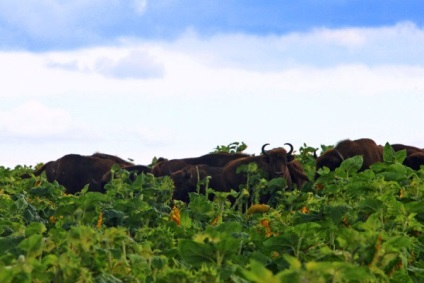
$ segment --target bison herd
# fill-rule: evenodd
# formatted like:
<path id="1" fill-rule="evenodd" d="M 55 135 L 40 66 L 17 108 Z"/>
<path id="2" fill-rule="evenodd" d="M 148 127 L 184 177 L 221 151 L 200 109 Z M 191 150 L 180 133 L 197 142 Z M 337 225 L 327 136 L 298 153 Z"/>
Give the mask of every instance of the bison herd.
<path id="1" fill-rule="evenodd" d="M 291 189 L 295 186 L 300 189 L 306 182 L 310 181 L 304 172 L 301 164 L 293 154 L 293 146 L 289 143 L 285 143 L 289 150 L 282 147 L 265 150 L 269 144 L 262 145 L 261 155 L 250 155 L 242 153 L 211 153 L 194 158 L 174 159 L 169 160 L 161 158 L 152 166 L 136 165 L 115 156 L 101 153 L 96 153 L 90 156 L 85 156 L 74 154 L 65 155 L 57 160 L 48 162 L 33 172 L 33 175 L 38 176 L 45 172 L 48 182 L 56 181 L 66 189 L 66 193 L 74 194 L 81 191 L 88 184 L 88 191 L 105 192 L 105 185 L 111 180 L 111 167 L 116 164 L 121 168 L 137 174 L 150 173 L 157 177 L 168 176 L 173 180 L 174 186 L 173 199 L 189 202 L 189 192 L 195 192 L 200 186 L 200 190 L 204 193 L 204 185 L 197 181 L 210 177 L 208 186 L 218 191 L 228 192 L 232 189 L 238 190 L 240 185 L 248 182 L 244 173 L 238 173 L 239 166 L 255 163 L 264 178 L 269 179 L 280 177 L 286 179 L 287 189 Z M 360 170 L 368 169 L 372 164 L 383 161 L 383 146 L 376 144 L 373 140 L 364 138 L 355 140 L 344 140 L 338 143 L 335 147 L 324 152 L 319 157 L 314 153 L 316 168 L 316 173 L 321 168 L 326 167 L 334 171 L 345 159 L 359 155 L 363 157 L 363 164 Z M 421 165 L 424 165 L 424 149 L 401 144 L 392 144 L 393 151 L 406 150 L 407 157 L 404 161 L 404 165 L 418 171 Z M 315 173 L 315 180 L 320 176 Z M 22 177 L 28 177 L 31 175 L 27 174 Z"/>

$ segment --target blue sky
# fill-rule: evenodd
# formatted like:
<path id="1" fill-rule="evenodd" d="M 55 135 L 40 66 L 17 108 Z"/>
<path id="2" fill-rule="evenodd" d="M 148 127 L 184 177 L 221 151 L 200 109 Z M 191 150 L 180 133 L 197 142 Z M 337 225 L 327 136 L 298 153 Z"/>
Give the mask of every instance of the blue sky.
<path id="1" fill-rule="evenodd" d="M 258 153 L 262 144 L 269 143 L 276 147 L 289 141 L 298 149 L 304 143 L 316 147 L 322 144 L 334 144 L 343 139 L 367 137 L 375 139 L 378 143 L 401 142 L 424 147 L 424 134 L 421 130 L 424 119 L 421 114 L 424 103 L 424 28 L 423 3 L 419 1 L 237 1 L 148 0 L 78 1 L 39 0 L 35 1 L 0 1 L 0 129 L 0 150 L 3 166 L 30 165 L 55 159 L 69 153 L 89 154 L 99 151 L 134 159 L 136 163 L 147 164 L 155 156 L 174 158 L 200 155 L 209 152 L 216 146 L 238 141 L 247 142 L 249 153 Z"/>
<path id="2" fill-rule="evenodd" d="M 33 1 L 21 0 L 11 1 L 1 0 L 0 5 L 0 30 L 1 44 L 4 49 L 20 48 L 39 51 L 77 48 L 101 44 L 110 45 L 119 37 L 134 37 L 146 39 L 173 40 L 189 29 L 194 29 L 201 35 L 207 37 L 217 33 L 242 33 L 259 35 L 274 34 L 278 35 L 295 31 L 306 31 L 316 27 L 338 28 L 343 27 L 369 27 L 393 25 L 403 21 L 411 21 L 418 25 L 423 25 L 423 1 L 415 0 L 402 1 L 394 0 L 372 0 L 368 1 L 348 0 L 319 1 L 315 0 L 283 1 L 222 1 L 166 0 L 150 1 L 146 0 L 78 1 L 63 1 L 47 0 Z"/>

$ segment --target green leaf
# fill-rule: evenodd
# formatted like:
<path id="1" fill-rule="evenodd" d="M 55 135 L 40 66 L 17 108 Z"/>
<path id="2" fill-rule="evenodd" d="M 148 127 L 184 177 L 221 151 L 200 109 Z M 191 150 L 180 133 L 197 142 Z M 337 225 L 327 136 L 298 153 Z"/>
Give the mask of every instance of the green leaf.
<path id="1" fill-rule="evenodd" d="M 392 181 L 399 182 L 403 180 L 407 181 L 409 177 L 408 174 L 408 168 L 403 165 L 399 163 L 395 163 L 391 164 L 385 165 L 382 170 L 378 173 L 377 172 L 377 176 L 382 177 L 387 181 Z M 377 168 L 373 168 L 374 171 Z"/>
<path id="2" fill-rule="evenodd" d="M 180 223 L 182 227 L 187 228 L 191 228 L 192 226 L 192 221 L 190 217 L 189 212 L 186 210 L 182 210 L 180 216 Z"/>
<path id="3" fill-rule="evenodd" d="M 242 270 L 242 272 L 245 278 L 251 282 L 260 283 L 274 283 L 281 282 L 277 279 L 279 278 L 274 277 L 273 273 L 264 266 L 259 262 L 251 259 L 250 264 L 250 270 Z"/>
<path id="4" fill-rule="evenodd" d="M 343 217 L 343 216 L 352 208 L 345 205 L 338 205 L 334 206 L 329 206 L 326 208 L 326 212 L 330 218 L 333 222 L 333 223 L 337 225 L 338 224 L 341 222 Z"/>
<path id="5" fill-rule="evenodd" d="M 395 159 L 395 156 L 394 151 L 390 144 L 388 143 L 386 143 L 383 150 L 383 161 L 387 163 L 393 163 Z"/>
<path id="6" fill-rule="evenodd" d="M 296 258 L 287 254 L 284 254 L 283 257 L 290 266 L 291 269 L 300 270 L 302 266 L 301 262 Z"/>
<path id="7" fill-rule="evenodd" d="M 299 224 L 294 227 L 294 231 L 299 235 L 305 236 L 308 235 L 314 235 L 318 234 L 318 231 L 321 227 L 321 225 L 317 223 L 313 222 L 308 222 L 310 223 L 305 223 Z"/>
<path id="8" fill-rule="evenodd" d="M 404 160 L 405 160 L 407 156 L 407 152 L 406 149 L 405 149 L 395 152 L 395 161 L 398 163 L 402 164 Z"/>
<path id="9" fill-rule="evenodd" d="M 42 264 L 46 270 L 49 266 L 56 266 L 58 263 L 58 258 L 57 256 L 53 254 L 51 254 L 44 256 L 42 259 Z"/>
<path id="10" fill-rule="evenodd" d="M 40 234 L 45 232 L 46 230 L 46 228 L 44 224 L 37 222 L 32 222 L 34 223 L 30 223 L 30 225 L 26 228 L 25 232 L 25 236 L 28 237 L 34 234 Z"/>
<path id="11" fill-rule="evenodd" d="M 178 243 L 178 250 L 179 254 L 184 261 L 194 266 L 200 266 L 204 263 L 210 263 L 214 262 L 213 251 L 211 246 L 185 239 L 180 239 Z"/>
<path id="12" fill-rule="evenodd" d="M 168 263 L 168 259 L 164 256 L 153 256 L 151 263 L 153 268 L 160 269 L 164 268 Z"/>
<path id="13" fill-rule="evenodd" d="M 5 283 L 9 283 L 13 282 L 14 274 L 14 270 L 9 267 L 8 267 L 2 266 L 4 267 L 0 267 L 0 282 Z"/>
<path id="14" fill-rule="evenodd" d="M 222 233 L 226 233 L 230 234 L 234 233 L 238 233 L 242 231 L 242 227 L 240 223 L 232 221 L 233 222 L 227 222 L 223 223 L 215 228 L 215 230 Z M 210 231 L 209 228 L 208 231 Z"/>
<path id="15" fill-rule="evenodd" d="M 379 231 L 383 228 L 384 224 L 383 224 L 379 213 L 374 213 L 370 215 L 363 226 L 363 227 L 368 229 L 372 231 Z"/>
<path id="16" fill-rule="evenodd" d="M 8 237 L 0 237 L 0 256 L 4 254 L 9 251 L 16 249 L 16 248 L 21 241 L 22 241 L 23 237 L 21 236 L 15 237 L 17 236 L 10 236 Z"/>
<path id="17" fill-rule="evenodd" d="M 408 249 L 411 248 L 412 242 L 411 238 L 403 236 L 397 236 L 389 238 L 387 241 L 386 240 L 383 244 L 383 248 L 384 247 L 387 253 L 394 252 L 399 252 L 404 249 Z"/>
<path id="18" fill-rule="evenodd" d="M 126 214 L 124 212 L 112 209 L 108 209 L 103 212 L 103 224 L 107 226 L 122 226 L 124 223 L 124 219 L 126 218 Z"/>
<path id="19" fill-rule="evenodd" d="M 359 171 L 359 170 L 362 166 L 363 162 L 363 157 L 359 155 L 344 160 L 341 164 L 340 167 L 335 170 L 337 172 L 335 173 L 342 171 L 346 172 L 350 175 Z"/>
<path id="20" fill-rule="evenodd" d="M 97 283 L 122 283 L 123 281 L 116 277 L 111 274 L 106 273 L 102 273 L 94 278 L 94 282 Z"/>
<path id="21" fill-rule="evenodd" d="M 36 257 L 42 254 L 43 248 L 43 239 L 42 235 L 36 234 L 33 235 L 23 240 L 19 245 L 20 248 L 26 252 L 29 257 Z"/>
<path id="22" fill-rule="evenodd" d="M 263 242 L 264 247 L 265 247 L 271 250 L 290 250 L 292 249 L 297 245 L 298 241 L 298 235 L 291 231 L 287 232 L 280 236 L 272 237 L 269 238 Z"/>
<path id="23" fill-rule="evenodd" d="M 364 213 L 370 214 L 378 211 L 384 207 L 385 207 L 384 203 L 381 200 L 377 199 L 373 199 L 369 198 L 359 202 L 357 207 L 359 211 L 363 212 Z"/>

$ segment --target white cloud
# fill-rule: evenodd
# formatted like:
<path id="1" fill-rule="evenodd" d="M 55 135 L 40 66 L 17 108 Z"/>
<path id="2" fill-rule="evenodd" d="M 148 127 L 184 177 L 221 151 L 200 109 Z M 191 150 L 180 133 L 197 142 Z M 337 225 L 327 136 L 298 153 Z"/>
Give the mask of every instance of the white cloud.
<path id="1" fill-rule="evenodd" d="M 274 72 L 279 70 L 301 66 L 330 67 L 342 64 L 388 65 L 395 64 L 411 64 L 424 65 L 424 54 L 421 47 L 424 43 L 424 30 L 409 22 L 403 22 L 393 26 L 369 28 L 341 28 L 337 29 L 321 28 L 316 28 L 308 32 L 299 32 L 281 35 L 273 35 L 263 36 L 240 34 L 219 34 L 205 38 L 197 35 L 195 31 L 190 30 L 175 43 L 170 45 L 175 50 L 188 53 L 210 66 L 217 67 L 239 68 L 265 72 Z"/>
<path id="2" fill-rule="evenodd" d="M 267 36 L 262 38 L 243 35 L 229 35 L 204 39 L 191 35 L 174 42 L 141 42 L 137 40 L 123 40 L 119 46 L 90 48 L 73 51 L 53 52 L 36 54 L 13 52 L 0 52 L 0 75 L 3 80 L 0 93 L 1 97 L 54 97 L 74 95 L 113 97 L 125 95 L 136 95 L 140 97 L 225 97 L 229 96 L 246 97 L 260 94 L 264 96 L 283 95 L 304 95 L 309 96 L 327 94 L 381 95 L 399 93 L 408 95 L 424 93 L 424 55 L 420 50 L 424 43 L 424 32 L 414 26 L 405 24 L 381 29 L 354 29 L 354 34 L 361 38 L 362 55 L 352 62 L 333 60 L 332 64 L 321 66 L 320 62 L 329 54 L 333 53 L 340 56 L 339 49 L 332 44 L 326 45 L 327 40 L 345 42 L 351 37 L 352 29 L 348 30 L 344 37 L 342 30 L 296 34 L 298 38 Z M 385 56 L 389 58 L 379 63 L 372 60 L 374 54 L 381 49 L 377 41 L 379 37 L 386 47 L 400 45 L 394 50 L 387 48 Z M 400 54 L 405 53 L 406 62 L 391 61 L 390 54 Z M 416 43 L 404 46 L 399 42 L 395 34 L 401 34 L 404 41 Z M 314 46 L 324 49 L 321 53 L 311 52 Z M 413 64 L 408 60 L 411 53 L 417 55 Z M 286 58 L 280 54 L 282 50 L 288 54 Z M 283 64 L 291 59 L 293 64 Z M 303 62 L 303 57 L 308 57 L 308 61 Z"/>
<path id="3" fill-rule="evenodd" d="M 137 14 L 142 15 L 146 12 L 148 4 L 148 1 L 146 0 L 134 0 L 133 3 L 135 10 Z"/>
<path id="4" fill-rule="evenodd" d="M 148 163 L 153 156 L 180 157 L 205 153 L 217 145 L 238 141 L 245 141 L 253 153 L 258 152 L 261 145 L 268 142 L 275 146 L 291 141 L 297 148 L 305 142 L 314 146 L 334 143 L 345 138 L 371 137 L 382 143 L 389 141 L 411 143 L 424 147 L 424 135 L 417 131 L 421 125 L 417 115 L 424 102 L 424 55 L 421 50 L 424 43 L 423 30 L 409 24 L 400 24 L 392 27 L 365 29 L 358 28 L 331 30 L 316 29 L 310 32 L 279 36 L 220 35 L 205 39 L 189 33 L 175 42 L 151 41 L 147 42 L 135 39 L 123 39 L 118 46 L 101 47 L 42 53 L 0 52 L 0 69 L 1 85 L 0 132 L 10 165 L 15 159 L 11 151 L 31 155 L 32 147 L 19 147 L 5 138 L 9 136 L 30 143 L 44 138 L 55 141 L 47 149 L 40 145 L 36 147 L 37 152 L 55 152 L 56 157 L 71 152 L 88 154 L 99 151 L 135 158 L 140 163 Z M 23 102 L 16 108 L 17 100 Z"/>
<path id="5" fill-rule="evenodd" d="M 312 39 L 315 35 L 317 39 L 322 40 L 323 43 L 328 44 L 332 44 L 339 45 L 348 49 L 357 49 L 362 47 L 366 44 L 366 40 L 367 40 L 366 36 L 362 30 L 357 28 L 349 28 L 343 29 L 333 30 L 326 28 L 317 29 L 311 33 Z"/>
<path id="6" fill-rule="evenodd" d="M 158 63 L 155 59 L 144 52 L 140 51 L 132 51 L 127 56 L 115 60 L 108 58 L 100 58 L 95 62 L 94 70 L 106 76 L 114 78 L 124 78 L 138 79 L 162 77 L 164 74 L 164 68 L 162 64 Z"/>
<path id="7" fill-rule="evenodd" d="M 165 69 L 162 63 L 146 51 L 131 47 L 125 47 L 120 49 L 112 48 L 98 53 L 93 50 L 86 50 L 82 52 L 72 53 L 67 56 L 62 56 L 65 54 L 54 54 L 46 63 L 47 67 L 63 69 L 71 71 L 90 73 L 97 73 L 110 78 L 123 79 L 143 79 L 164 77 Z"/>
<path id="8" fill-rule="evenodd" d="M 9 142 L 18 139 L 31 139 L 41 141 L 55 140 L 78 139 L 85 133 L 86 134 L 89 130 L 75 122 L 71 116 L 66 110 L 59 108 L 51 108 L 35 100 L 30 100 L 10 110 L 0 112 L 0 135 L 2 138 L 3 142 L 7 141 Z M 88 140 L 93 138 L 86 136 L 84 138 Z"/>

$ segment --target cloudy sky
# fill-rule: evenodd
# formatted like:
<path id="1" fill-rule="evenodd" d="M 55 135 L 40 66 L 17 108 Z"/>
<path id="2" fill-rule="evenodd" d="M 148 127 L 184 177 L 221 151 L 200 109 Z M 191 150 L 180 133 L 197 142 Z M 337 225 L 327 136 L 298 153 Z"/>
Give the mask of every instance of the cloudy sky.
<path id="1" fill-rule="evenodd" d="M 271 143 L 270 149 L 290 142 L 297 148 L 305 144 L 316 147 L 333 144 L 343 139 L 369 137 L 380 143 L 404 143 L 424 147 L 424 3 L 420 0 L 374 0 L 370 1 L 344 0 L 253 1 L 249 0 L 212 1 L 178 0 L 67 0 L 0 0 L 0 166 L 33 165 L 55 159 L 69 153 L 90 154 L 98 151 L 133 159 L 137 164 L 148 164 L 154 156 L 173 158 L 196 156 L 212 151 L 216 146 L 243 140 L 248 146 L 247 153 L 259 153 L 262 144 Z"/>

